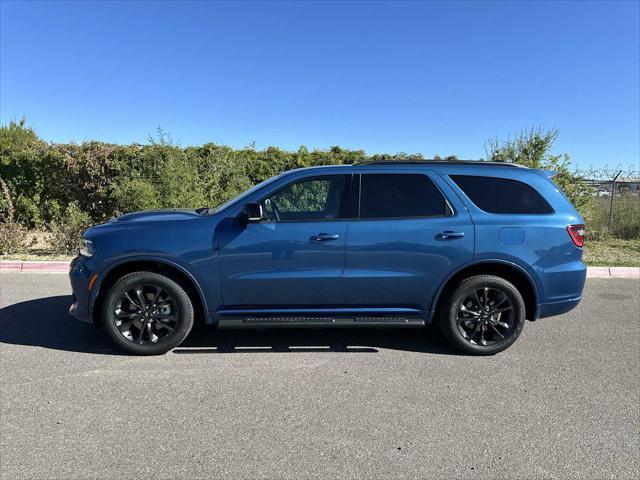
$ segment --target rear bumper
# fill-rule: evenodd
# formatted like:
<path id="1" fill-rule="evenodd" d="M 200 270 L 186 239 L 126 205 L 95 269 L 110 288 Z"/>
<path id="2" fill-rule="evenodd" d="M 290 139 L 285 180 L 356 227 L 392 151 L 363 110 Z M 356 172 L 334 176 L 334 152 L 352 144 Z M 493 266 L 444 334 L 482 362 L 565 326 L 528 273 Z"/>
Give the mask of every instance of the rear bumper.
<path id="1" fill-rule="evenodd" d="M 69 309 L 69 314 L 73 317 L 81 321 L 89 323 L 93 323 L 91 308 L 91 292 L 89 288 L 90 281 L 96 270 L 91 260 L 79 256 L 72 260 L 70 267 L 69 276 L 72 289 L 73 301 Z"/>
<path id="2" fill-rule="evenodd" d="M 538 309 L 538 318 L 548 317 L 562 314 L 571 310 L 577 306 L 581 300 L 586 279 L 587 269 L 583 262 L 579 260 L 573 262 L 560 264 L 544 271 L 540 276 L 542 282 L 544 294 Z"/>
<path id="3" fill-rule="evenodd" d="M 538 308 L 538 318 L 542 318 L 559 315 L 563 314 L 571 310 L 577 306 L 583 297 L 581 296 L 573 298 L 549 303 L 540 304 Z"/>

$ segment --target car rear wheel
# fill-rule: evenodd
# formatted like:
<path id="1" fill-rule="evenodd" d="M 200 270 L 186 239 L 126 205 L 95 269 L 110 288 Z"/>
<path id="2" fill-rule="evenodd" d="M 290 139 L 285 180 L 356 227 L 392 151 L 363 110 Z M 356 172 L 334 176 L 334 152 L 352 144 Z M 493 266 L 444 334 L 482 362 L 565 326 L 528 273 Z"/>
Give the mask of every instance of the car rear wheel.
<path id="1" fill-rule="evenodd" d="M 466 353 L 478 355 L 491 355 L 504 350 L 514 343 L 522 331 L 525 321 L 525 306 L 522 296 L 515 286 L 503 278 L 489 275 L 480 275 L 464 279 L 457 288 L 451 292 L 440 314 L 439 322 L 441 331 L 450 343 L 456 348 Z"/>
<path id="2" fill-rule="evenodd" d="M 177 282 L 163 275 L 152 272 L 141 271 L 128 274 L 116 281 L 109 290 L 103 303 L 102 318 L 107 331 L 117 346 L 129 353 L 140 355 L 155 355 L 165 353 L 177 346 L 184 340 L 191 330 L 194 320 L 194 309 L 188 294 Z"/>

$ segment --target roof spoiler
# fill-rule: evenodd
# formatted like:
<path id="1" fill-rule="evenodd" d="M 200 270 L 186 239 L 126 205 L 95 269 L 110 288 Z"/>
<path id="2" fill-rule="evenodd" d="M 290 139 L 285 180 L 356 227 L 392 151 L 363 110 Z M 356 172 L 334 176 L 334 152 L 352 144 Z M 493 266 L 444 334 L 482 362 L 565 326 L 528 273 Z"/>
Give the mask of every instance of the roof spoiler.
<path id="1" fill-rule="evenodd" d="M 557 175 L 557 171 L 553 170 L 548 170 L 541 169 L 537 170 L 539 174 L 550 180 Z"/>

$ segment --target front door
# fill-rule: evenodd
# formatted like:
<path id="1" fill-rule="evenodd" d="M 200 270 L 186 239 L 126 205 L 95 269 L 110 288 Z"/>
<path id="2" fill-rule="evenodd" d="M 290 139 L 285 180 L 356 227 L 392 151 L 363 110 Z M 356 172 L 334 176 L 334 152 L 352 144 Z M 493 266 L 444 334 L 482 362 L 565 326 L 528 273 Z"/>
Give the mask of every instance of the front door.
<path id="1" fill-rule="evenodd" d="M 344 266 L 344 258 L 347 223 L 346 215 L 351 175 L 324 175 L 299 179 L 269 194 L 260 200 L 265 217 L 262 222 L 243 225 L 235 221 L 226 222 L 220 237 L 218 265 L 224 308 L 272 308 L 280 310 L 295 308 L 327 307 L 341 305 L 344 301 L 341 279 Z"/>

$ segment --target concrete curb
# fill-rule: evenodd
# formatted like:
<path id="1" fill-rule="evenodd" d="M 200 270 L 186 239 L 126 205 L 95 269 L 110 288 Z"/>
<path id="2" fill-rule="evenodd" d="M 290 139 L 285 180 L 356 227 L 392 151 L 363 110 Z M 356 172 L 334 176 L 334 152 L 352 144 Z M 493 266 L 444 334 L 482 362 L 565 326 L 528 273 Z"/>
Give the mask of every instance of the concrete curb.
<path id="1" fill-rule="evenodd" d="M 587 274 L 587 278 L 640 278 L 640 267 L 588 267 Z"/>
<path id="2" fill-rule="evenodd" d="M 0 272 L 46 273 L 68 273 L 69 269 L 69 262 L 63 261 L 22 261 L 0 260 Z M 588 267 L 587 272 L 587 278 L 640 278 L 640 267 Z"/>

